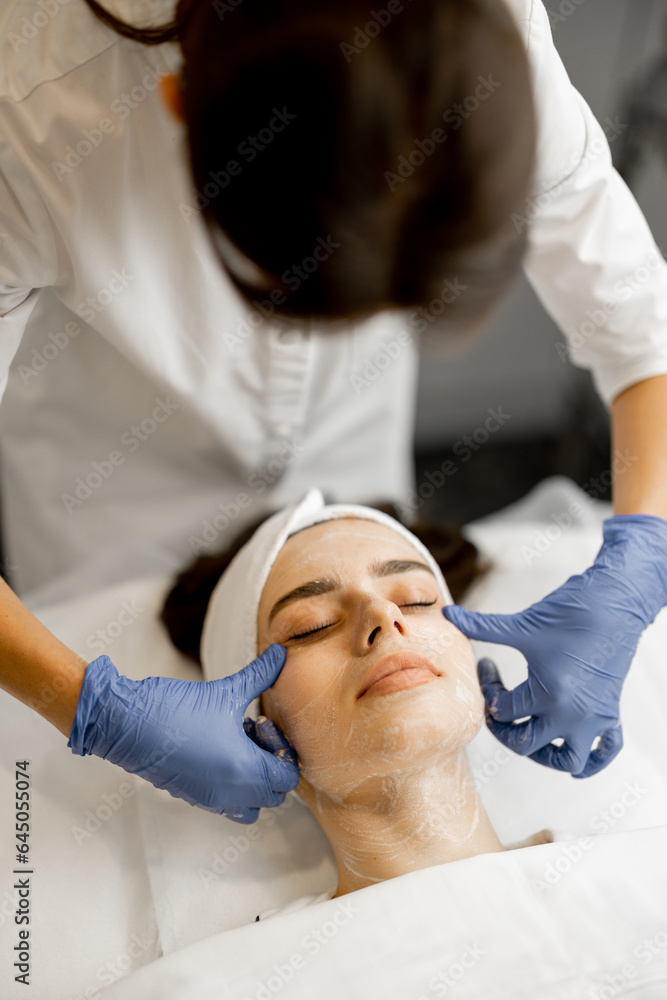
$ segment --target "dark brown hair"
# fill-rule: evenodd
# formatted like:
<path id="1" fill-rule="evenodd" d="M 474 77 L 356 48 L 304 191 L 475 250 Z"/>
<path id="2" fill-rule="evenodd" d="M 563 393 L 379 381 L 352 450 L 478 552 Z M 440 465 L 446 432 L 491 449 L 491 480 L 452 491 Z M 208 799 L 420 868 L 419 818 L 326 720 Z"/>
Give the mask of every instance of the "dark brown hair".
<path id="1" fill-rule="evenodd" d="M 177 39 L 183 51 L 182 82 L 191 171 L 206 225 L 230 279 L 249 303 L 265 302 L 273 291 L 272 308 L 275 319 L 337 321 L 366 318 L 382 310 L 409 310 L 439 302 L 441 327 L 462 330 L 478 325 L 516 278 L 527 244 L 527 228 L 518 233 L 511 216 L 524 208 L 534 172 L 537 128 L 529 61 L 517 24 L 505 0 L 402 0 L 395 13 L 371 11 L 366 0 L 179 0 L 174 21 L 160 28 L 137 29 L 113 17 L 95 0 L 85 0 L 100 18 L 125 36 L 150 45 Z M 224 184 L 226 165 L 239 158 L 239 145 L 265 129 L 266 147 Z M 219 236 L 230 241 L 264 273 L 254 282 L 235 272 Z M 312 255 L 319 239 L 340 244 L 319 264 Z M 442 312 L 443 287 L 448 280 L 466 291 L 446 298 Z M 298 281 L 293 270 L 309 258 L 315 268 Z M 295 117 L 278 132 L 275 112 L 284 110 Z M 276 134 L 268 142 L 269 121 L 276 121 Z M 437 128 L 446 138 L 432 141 Z"/>
<path id="2" fill-rule="evenodd" d="M 240 548 L 247 543 L 266 517 L 262 517 L 246 528 L 231 544 L 229 548 L 217 554 L 200 556 L 179 574 L 164 601 L 160 617 L 174 646 L 187 657 L 200 664 L 200 643 L 204 620 L 212 592 L 221 576 Z M 409 527 L 429 550 L 440 567 L 455 602 L 459 602 L 472 582 L 488 570 L 488 562 L 468 540 L 454 527 L 424 524 Z M 401 521 L 398 509 L 393 503 L 383 503 L 371 506 Z"/>

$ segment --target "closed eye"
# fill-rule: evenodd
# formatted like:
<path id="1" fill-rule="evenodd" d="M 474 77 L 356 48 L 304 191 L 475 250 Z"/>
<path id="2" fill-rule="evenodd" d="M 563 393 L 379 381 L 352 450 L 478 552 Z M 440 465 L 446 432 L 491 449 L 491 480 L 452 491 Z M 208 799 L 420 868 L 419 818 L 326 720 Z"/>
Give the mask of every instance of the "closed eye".
<path id="1" fill-rule="evenodd" d="M 336 623 L 334 622 L 329 622 L 305 632 L 292 634 L 287 637 L 287 641 L 290 640 L 296 640 L 307 637 L 322 631 L 327 628 Z"/>
<path id="2" fill-rule="evenodd" d="M 302 639 L 321 632 L 335 624 L 335 621 L 331 621 L 304 632 L 300 633 L 294 633 L 286 637 L 285 641 Z M 411 602 L 399 605 L 401 607 L 433 607 L 437 602 L 437 597 L 431 602 L 424 601 L 416 602 Z"/>

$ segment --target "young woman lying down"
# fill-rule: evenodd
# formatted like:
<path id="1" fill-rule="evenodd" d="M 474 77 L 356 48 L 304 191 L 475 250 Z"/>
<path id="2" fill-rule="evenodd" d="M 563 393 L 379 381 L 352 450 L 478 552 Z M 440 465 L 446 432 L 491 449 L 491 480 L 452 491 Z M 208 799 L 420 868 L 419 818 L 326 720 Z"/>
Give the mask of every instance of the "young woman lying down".
<path id="1" fill-rule="evenodd" d="M 245 725 L 255 740 L 269 750 L 275 723 L 296 749 L 301 775 L 297 791 L 317 819 L 331 845 L 337 865 L 337 884 L 320 896 L 302 898 L 289 908 L 337 896 L 422 868 L 507 849 L 497 838 L 475 787 L 464 751 L 483 725 L 484 706 L 470 641 L 440 613 L 452 598 L 439 564 L 418 538 L 399 521 L 374 508 L 326 503 L 315 489 L 300 502 L 273 515 L 259 527 L 233 557 L 204 557 L 181 575 L 166 602 L 161 616 L 178 648 L 202 663 L 207 680 L 233 674 L 275 642 L 287 648 L 287 658 L 276 683 L 248 708 L 256 722 Z M 450 537 L 443 562 L 456 568 L 458 600 L 463 586 L 481 571 L 474 548 L 460 537 Z M 541 831 L 517 847 L 552 841 L 551 831 Z"/>

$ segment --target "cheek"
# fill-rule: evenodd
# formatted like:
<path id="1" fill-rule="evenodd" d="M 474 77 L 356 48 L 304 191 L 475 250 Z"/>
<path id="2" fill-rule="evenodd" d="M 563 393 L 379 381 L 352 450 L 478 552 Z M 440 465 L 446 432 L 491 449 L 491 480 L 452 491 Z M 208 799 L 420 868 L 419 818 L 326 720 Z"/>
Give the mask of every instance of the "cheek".
<path id="1" fill-rule="evenodd" d="M 450 680 L 456 692 L 454 699 L 449 702 L 447 713 L 451 722 L 457 721 L 472 733 L 470 738 L 478 732 L 484 720 L 485 704 L 477 676 L 475 659 L 471 643 L 456 627 L 443 618 L 427 621 L 421 624 L 419 637 L 425 651 L 430 654 L 434 662 Z"/>
<path id="2" fill-rule="evenodd" d="M 448 673 L 455 671 L 458 675 L 470 678 L 478 688 L 475 660 L 470 641 L 454 626 L 450 623 L 440 614 L 423 621 L 415 628 L 417 639 L 424 644 L 425 652 L 430 653 L 434 661 Z"/>
<path id="3" fill-rule="evenodd" d="M 266 707 L 268 715 L 281 726 L 285 734 L 299 751 L 299 743 L 304 744 L 304 738 L 316 730 L 319 716 L 328 714 L 335 699 L 335 691 L 331 689 L 338 679 L 337 671 L 333 670 L 330 657 L 321 663 L 315 651 L 289 651 L 283 670 L 275 683 L 263 696 L 263 703 Z"/>
<path id="4" fill-rule="evenodd" d="M 340 770 L 346 771 L 349 767 L 350 751 L 346 744 L 350 728 L 350 682 L 349 671 L 354 668 L 335 643 L 326 643 L 321 650 L 313 647 L 301 650 L 291 650 L 281 675 L 265 697 L 267 708 L 271 707 L 272 716 L 297 751 L 302 777 L 318 787 L 336 787 Z M 331 774 L 336 776 L 332 785 Z"/>
<path id="5" fill-rule="evenodd" d="M 485 714 L 485 702 L 477 679 L 467 675 L 456 677 L 456 703 L 457 709 L 456 713 L 464 734 L 464 743 L 471 742 L 480 730 L 484 722 Z"/>
<path id="6" fill-rule="evenodd" d="M 274 686 L 262 695 L 260 703 L 262 713 L 274 721 L 296 751 L 301 769 L 305 766 L 304 753 L 307 757 L 307 743 L 304 739 L 304 723 L 297 707 L 298 703 L 297 699 L 290 689 L 290 683 L 285 683 L 279 687 L 279 681 Z"/>

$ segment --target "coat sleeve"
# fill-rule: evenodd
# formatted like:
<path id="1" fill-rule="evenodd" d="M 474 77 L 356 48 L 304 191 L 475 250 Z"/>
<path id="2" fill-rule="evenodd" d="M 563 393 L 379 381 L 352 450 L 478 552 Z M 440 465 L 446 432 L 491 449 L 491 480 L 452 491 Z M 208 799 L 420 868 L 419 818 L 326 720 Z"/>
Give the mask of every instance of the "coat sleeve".
<path id="1" fill-rule="evenodd" d="M 52 225 L 46 209 L 27 172 L 14 159 L 0 135 L 0 402 L 6 389 L 10 366 L 18 348 L 24 331 L 36 303 L 40 288 L 55 284 L 57 272 L 56 243 Z"/>
<path id="2" fill-rule="evenodd" d="M 548 15 L 542 0 L 529 0 L 529 24 L 525 24 L 538 118 L 538 155 L 533 187 L 523 212 L 512 217 L 517 229 L 528 226 L 529 247 L 523 263 L 525 275 L 547 311 L 564 333 L 567 345 L 560 358 L 591 370 L 596 389 L 608 408 L 620 392 L 643 379 L 667 373 L 667 263 L 636 200 L 612 164 L 611 147 L 628 125 L 616 119 L 599 123 L 585 100 L 572 84 L 554 44 Z"/>

